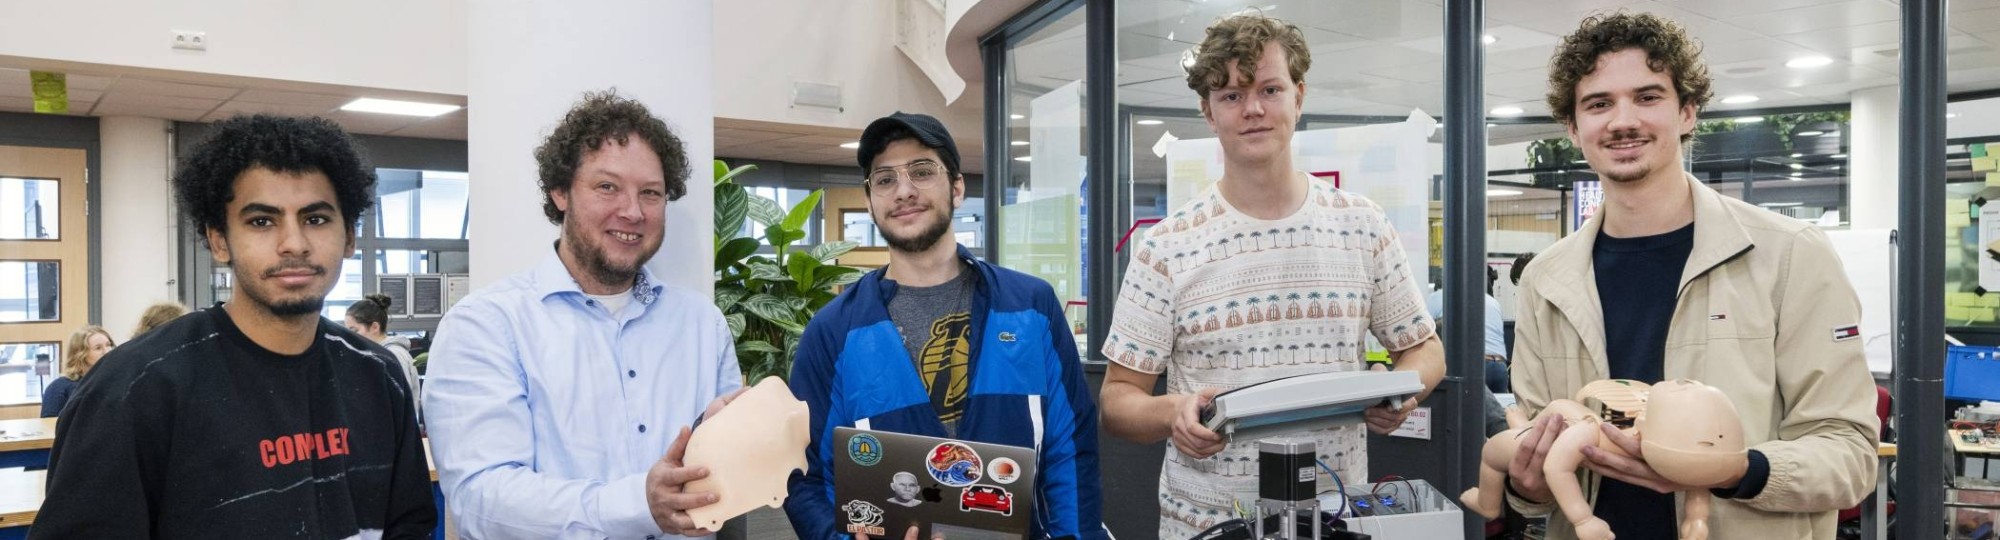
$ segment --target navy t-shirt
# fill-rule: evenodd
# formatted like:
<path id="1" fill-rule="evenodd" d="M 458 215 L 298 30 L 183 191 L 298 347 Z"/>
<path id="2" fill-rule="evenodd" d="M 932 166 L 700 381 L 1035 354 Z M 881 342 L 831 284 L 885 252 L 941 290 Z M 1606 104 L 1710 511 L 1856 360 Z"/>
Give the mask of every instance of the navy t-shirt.
<path id="1" fill-rule="evenodd" d="M 1609 378 L 1656 383 L 1663 379 L 1665 344 L 1677 302 L 1680 279 L 1693 246 L 1694 227 L 1692 223 L 1680 229 L 1659 235 L 1618 239 L 1599 232 L 1593 251 L 1593 267 L 1603 315 Z M 1594 509 L 1596 515 L 1608 522 L 1619 540 L 1676 539 L 1677 529 L 1674 496 L 1603 477 Z"/>

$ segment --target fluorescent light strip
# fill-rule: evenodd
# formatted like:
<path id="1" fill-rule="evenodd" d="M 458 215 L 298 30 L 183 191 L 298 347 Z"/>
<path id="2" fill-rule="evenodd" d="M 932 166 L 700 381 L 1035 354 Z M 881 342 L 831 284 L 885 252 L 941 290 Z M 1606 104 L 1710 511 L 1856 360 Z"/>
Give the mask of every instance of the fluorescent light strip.
<path id="1" fill-rule="evenodd" d="M 463 109 L 457 105 L 424 103 L 370 98 L 361 98 L 340 107 L 343 111 L 362 112 L 427 117 L 433 117 Z"/>

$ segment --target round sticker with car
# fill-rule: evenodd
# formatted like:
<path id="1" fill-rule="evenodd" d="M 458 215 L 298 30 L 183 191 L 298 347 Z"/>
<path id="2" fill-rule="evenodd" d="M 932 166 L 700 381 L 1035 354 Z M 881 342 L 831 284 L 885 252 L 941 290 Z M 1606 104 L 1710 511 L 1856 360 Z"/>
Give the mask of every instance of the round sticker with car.
<path id="1" fill-rule="evenodd" d="M 988 466 L 989 479 L 1001 484 L 1011 484 L 1018 479 L 1021 471 L 1018 463 L 1010 458 L 1000 457 L 991 461 Z"/>
<path id="2" fill-rule="evenodd" d="M 851 460 L 857 464 L 864 466 L 873 466 L 880 462 L 883 456 L 883 448 L 879 440 L 871 434 L 865 433 L 858 433 L 850 437 L 847 446 L 848 454 Z"/>
<path id="3" fill-rule="evenodd" d="M 930 451 L 925 468 L 936 481 L 951 487 L 963 487 L 968 486 L 981 479 L 983 466 L 981 459 L 973 449 L 966 445 L 954 442 L 945 442 L 937 445 Z"/>

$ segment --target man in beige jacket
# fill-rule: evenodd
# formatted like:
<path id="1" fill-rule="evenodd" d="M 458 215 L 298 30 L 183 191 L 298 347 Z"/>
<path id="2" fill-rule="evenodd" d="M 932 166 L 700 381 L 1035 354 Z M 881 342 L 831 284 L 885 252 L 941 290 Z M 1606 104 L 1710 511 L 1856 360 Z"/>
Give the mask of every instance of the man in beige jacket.
<path id="1" fill-rule="evenodd" d="M 1583 384 L 1602 379 L 1695 379 L 1717 387 L 1730 397 L 1741 416 L 1751 451 L 1747 466 L 1716 486 L 1683 486 L 1664 480 L 1647 465 L 1636 441 L 1612 429 L 1604 434 L 1637 458 L 1586 449 L 1586 482 L 1596 516 L 1608 522 L 1619 540 L 1674 537 L 1678 518 L 1674 492 L 1709 488 L 1717 498 L 1709 524 L 1714 538 L 1832 538 L 1837 509 L 1853 506 L 1872 490 L 1878 422 L 1858 330 L 1859 304 L 1825 235 L 1810 225 L 1721 195 L 1681 170 L 1683 146 L 1691 139 L 1697 114 L 1712 94 L 1697 44 L 1674 23 L 1652 15 L 1622 13 L 1590 17 L 1562 43 L 1551 62 L 1550 108 L 1601 180 L 1606 198 L 1595 216 L 1542 254 L 1521 278 L 1512 383 L 1521 404 L 1532 414 L 1554 399 L 1571 397 Z M 1540 437 L 1525 438 L 1509 473 L 1509 504 L 1527 515 L 1547 515 L 1553 505 L 1539 465 L 1563 423 L 1554 415 L 1540 419 Z M 1574 538 L 1566 520 L 1554 519 L 1548 538 Z"/>

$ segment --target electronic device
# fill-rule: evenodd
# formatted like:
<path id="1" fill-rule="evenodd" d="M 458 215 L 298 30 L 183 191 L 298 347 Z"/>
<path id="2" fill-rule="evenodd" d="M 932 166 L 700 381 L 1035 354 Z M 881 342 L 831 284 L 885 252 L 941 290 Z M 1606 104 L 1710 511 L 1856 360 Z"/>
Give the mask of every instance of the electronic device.
<path id="1" fill-rule="evenodd" d="M 1404 400 L 1423 391 L 1423 385 L 1418 373 L 1407 371 L 1352 371 L 1304 375 L 1282 378 L 1242 387 L 1218 394 L 1202 413 L 1202 424 L 1211 430 L 1229 437 L 1258 438 L 1283 435 L 1358 421 L 1358 416 L 1367 408 L 1387 401 L 1393 406 L 1400 406 Z"/>

